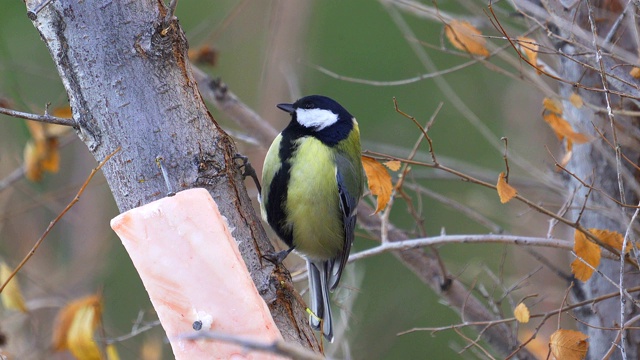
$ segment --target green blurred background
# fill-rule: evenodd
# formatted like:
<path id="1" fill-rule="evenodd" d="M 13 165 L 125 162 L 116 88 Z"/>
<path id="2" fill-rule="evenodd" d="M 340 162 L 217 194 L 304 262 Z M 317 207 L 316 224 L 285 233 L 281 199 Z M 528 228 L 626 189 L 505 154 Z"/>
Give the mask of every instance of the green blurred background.
<path id="1" fill-rule="evenodd" d="M 393 19 L 393 11 L 376 1 L 204 1 L 182 0 L 176 13 L 193 49 L 206 45 L 213 47 L 219 56 L 216 66 L 201 67 L 212 76 L 221 77 L 233 92 L 274 126 L 282 129 L 289 117 L 275 109 L 275 103 L 292 101 L 298 96 L 316 93 L 334 97 L 359 119 L 364 148 L 406 157 L 419 135 L 417 127 L 394 111 L 392 97 L 396 97 L 401 109 L 425 124 L 441 102 L 442 106 L 430 131 L 440 162 L 493 183 L 504 168 L 501 137 L 509 137 L 509 153 L 524 155 L 531 167 L 512 166 L 513 183 L 533 195 L 540 190 L 535 174 L 550 168 L 544 145 L 555 148 L 556 141 L 540 119 L 541 96 L 531 87 L 490 70 L 479 63 L 451 73 L 441 78 L 493 134 L 488 140 L 464 117 L 459 105 L 432 78 L 398 86 L 374 86 L 336 79 L 315 69 L 318 65 L 344 76 L 379 81 L 405 80 L 428 72 L 409 42 L 417 40 L 439 47 L 444 44 L 449 53 L 421 45 L 438 69 L 446 69 L 470 60 L 468 55 L 456 53 L 443 37 L 443 24 L 399 13 L 417 38 L 408 40 Z M 52 317 L 62 302 L 100 290 L 104 293 L 106 336 L 113 337 L 128 333 L 140 310 L 145 312 L 145 320 L 155 319 L 148 299 L 124 248 L 109 226 L 109 220 L 118 213 L 104 180 L 97 176 L 79 202 L 50 235 L 19 277 L 28 299 L 47 299 L 51 303 L 36 311 Z M 397 337 L 398 332 L 421 326 L 445 326 L 461 320 L 392 255 L 381 255 L 351 265 L 334 299 L 350 323 L 342 338 L 328 346 L 328 352 L 345 359 L 350 353 L 353 359 L 453 359 L 466 342 L 452 332 L 418 332 Z M 0 256 L 14 266 L 71 198 L 96 163 L 83 144 L 71 133 L 63 142 L 61 171 L 36 184 L 22 179 L 0 193 Z M 0 95 L 13 109 L 41 113 L 46 102 L 57 108 L 67 105 L 66 94 L 46 49 L 20 1 L 5 1 L 0 12 Z M 526 235 L 545 235 L 546 221 L 517 204 L 500 205 L 496 193 L 424 168 L 415 167 L 409 180 L 474 209 L 510 232 Z M 505 284 L 538 266 L 529 258 L 498 245 L 447 245 L 439 248 L 450 272 L 468 283 L 487 280 L 485 267 L 498 273 L 506 253 Z M 491 231 L 433 199 L 411 195 L 422 214 L 428 235 L 486 233 Z M 0 115 L 0 180 L 21 165 L 23 148 L 29 134 L 24 121 Z M 1 327 L 11 340 L 12 330 L 23 326 L 46 334 L 51 323 L 34 323 L 31 319 L 3 311 Z M 160 334 L 159 328 L 117 344 L 123 360 L 138 358 L 142 342 Z M 397 200 L 391 216 L 392 222 L 417 237 L 415 222 L 408 213 L 405 201 Z M 448 2 L 438 4 L 441 9 L 454 11 L 458 15 L 473 16 L 486 26 L 487 16 Z M 266 150 L 240 141 L 238 147 L 259 165 Z M 234 133 L 244 133 L 223 113 L 209 105 L 215 120 Z M 353 252 L 377 245 L 374 241 L 359 237 Z M 417 158 L 428 162 L 430 158 L 426 143 L 422 145 Z M 49 346 L 42 338 L 34 347 L 45 350 Z M 469 350 L 461 358 L 481 357 Z M 169 346 L 164 345 L 164 358 L 171 358 Z M 502 12 L 505 22 L 510 21 L 508 12 Z M 488 289 L 500 287 L 487 281 Z M 551 197 L 550 206 L 560 201 Z M 490 27 L 484 31 L 496 35 Z"/>

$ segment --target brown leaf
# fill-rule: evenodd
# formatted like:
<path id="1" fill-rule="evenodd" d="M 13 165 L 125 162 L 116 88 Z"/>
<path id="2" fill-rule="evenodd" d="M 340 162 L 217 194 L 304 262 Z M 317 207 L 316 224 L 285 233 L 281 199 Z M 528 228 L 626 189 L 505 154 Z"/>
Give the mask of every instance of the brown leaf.
<path id="1" fill-rule="evenodd" d="M 383 164 L 393 171 L 397 171 L 399 170 L 401 166 L 401 162 L 396 160 L 392 160 L 390 161 L 384 162 Z"/>
<path id="2" fill-rule="evenodd" d="M 519 303 L 514 310 L 514 315 L 517 321 L 521 323 L 528 323 L 530 319 L 530 312 L 528 308 L 524 303 Z"/>
<path id="3" fill-rule="evenodd" d="M 445 25 L 445 35 L 455 48 L 476 55 L 485 56 L 489 56 L 489 51 L 485 48 L 486 39 L 482 37 L 482 33 L 467 21 L 453 20 Z"/>
<path id="4" fill-rule="evenodd" d="M 497 191 L 500 198 L 501 203 L 506 203 L 516 196 L 517 190 L 507 183 L 505 177 L 505 173 L 501 171 L 497 184 Z"/>
<path id="5" fill-rule="evenodd" d="M 580 108 L 583 106 L 583 100 L 581 96 L 576 93 L 572 93 L 569 98 L 569 100 L 572 104 L 575 107 L 579 109 Z"/>
<path id="6" fill-rule="evenodd" d="M 630 70 L 629 74 L 633 77 L 637 79 L 640 78 L 640 68 L 638 67 L 634 67 Z"/>
<path id="7" fill-rule="evenodd" d="M 569 360 L 581 360 L 585 358 L 588 350 L 589 344 L 587 340 L 588 336 L 578 331 L 559 329 L 550 336 L 550 346 L 552 354 L 554 355 L 556 359 Z"/>
<path id="8" fill-rule="evenodd" d="M 552 112 L 543 115 L 544 120 L 548 123 L 560 141 L 566 138 L 578 144 L 585 143 L 589 141 L 589 137 L 583 134 L 575 132 L 569 123 L 563 118 Z"/>
<path id="9" fill-rule="evenodd" d="M 13 277 L 0 294 L 0 299 L 5 309 L 15 310 L 22 312 L 27 312 L 27 308 L 18 282 L 16 277 Z M 13 270 L 4 262 L 0 262 L 0 284 L 3 284 L 9 277 Z"/>
<path id="10" fill-rule="evenodd" d="M 385 208 L 390 199 L 393 188 L 391 177 L 385 167 L 375 159 L 366 156 L 362 156 L 362 162 L 367 177 L 369 189 L 373 195 L 377 197 L 377 207 L 374 214 L 379 212 Z"/>
<path id="11" fill-rule="evenodd" d="M 583 232 L 576 230 L 574 234 L 574 252 L 582 259 L 576 258 L 571 264 L 572 272 L 576 278 L 584 282 L 588 280 L 592 275 L 594 271 L 593 269 L 597 268 L 599 264 L 601 256 L 601 248 L 596 244 L 588 240 Z M 592 266 L 591 267 L 584 263 L 585 262 Z"/>
<path id="12" fill-rule="evenodd" d="M 547 110 L 558 115 L 562 115 L 563 111 L 563 108 L 562 104 L 559 100 L 551 98 L 544 98 L 543 101 L 543 108 Z"/>

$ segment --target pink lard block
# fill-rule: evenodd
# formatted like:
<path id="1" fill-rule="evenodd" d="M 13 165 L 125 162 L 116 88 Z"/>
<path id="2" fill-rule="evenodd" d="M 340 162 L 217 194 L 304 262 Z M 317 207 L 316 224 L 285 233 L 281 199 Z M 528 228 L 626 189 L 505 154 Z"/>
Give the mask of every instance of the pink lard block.
<path id="1" fill-rule="evenodd" d="M 120 238 L 141 277 L 149 296 L 170 341 L 176 359 L 282 359 L 265 353 L 251 353 L 238 346 L 216 341 L 188 341 L 177 339 L 181 335 L 193 333 L 192 322 L 199 320 L 203 322 L 202 330 L 210 330 L 268 343 L 282 338 L 265 303 L 258 293 L 247 270 L 236 243 L 210 194 L 204 189 L 190 189 L 120 214 L 111 221 L 111 226 Z"/>

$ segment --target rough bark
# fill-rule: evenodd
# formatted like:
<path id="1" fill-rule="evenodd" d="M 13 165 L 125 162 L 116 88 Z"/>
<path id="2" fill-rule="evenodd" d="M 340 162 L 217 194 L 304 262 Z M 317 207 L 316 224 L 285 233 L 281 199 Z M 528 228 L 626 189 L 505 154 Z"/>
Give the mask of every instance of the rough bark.
<path id="1" fill-rule="evenodd" d="M 236 146 L 217 124 L 207 110 L 200 95 L 187 58 L 187 42 L 176 18 L 166 19 L 166 9 L 162 1 L 144 0 L 104 2 L 59 0 L 47 3 L 38 10 L 41 1 L 26 1 L 28 14 L 49 50 L 68 94 L 77 133 L 98 161 L 120 146 L 122 150 L 107 163 L 103 171 L 120 211 L 125 211 L 165 196 L 167 189 L 156 162 L 158 156 L 163 158 L 174 191 L 201 186 L 209 191 L 232 226 L 242 254 L 258 290 L 267 303 L 285 339 L 316 349 L 318 344 L 308 325 L 303 305 L 297 300 L 287 271 L 262 260 L 261 255 L 273 249 L 255 213 L 233 160 Z"/>
<path id="2" fill-rule="evenodd" d="M 637 111 L 640 92 L 638 81 L 629 74 L 633 66 L 637 66 L 638 25 L 637 10 L 632 3 L 612 1 L 578 1 L 565 9 L 566 2 L 545 2 L 541 5 L 526 1 L 519 1 L 522 10 L 548 28 L 549 39 L 557 51 L 567 55 L 555 57 L 558 77 L 566 82 L 558 82 L 559 92 L 563 100 L 564 118 L 571 123 L 575 130 L 592 136 L 594 140 L 584 144 L 574 144 L 572 158 L 566 168 L 576 176 L 566 176 L 567 190 L 577 189 L 573 206 L 573 218 L 585 227 L 612 230 L 625 234 L 634 210 L 623 207 L 610 199 L 615 199 L 626 204 L 638 205 L 638 172 L 634 167 L 640 158 L 640 137 L 638 133 L 638 116 L 624 115 L 623 111 Z M 617 326 L 638 314 L 638 306 L 628 299 L 623 305 L 618 297 L 577 310 L 581 331 L 589 336 L 588 359 L 601 359 L 608 352 L 618 335 Z M 595 274 L 585 283 L 576 280 L 572 295 L 576 301 L 592 299 L 604 294 L 620 291 L 605 276 L 618 284 L 620 277 L 620 261 L 603 259 L 598 269 L 602 274 Z M 626 358 L 639 358 L 640 332 L 627 330 Z M 624 288 L 640 285 L 636 269 L 628 264 L 624 270 Z M 579 94 L 588 106 L 576 107 L 568 100 L 572 93 Z M 623 358 L 620 348 L 613 348 L 611 359 Z M 617 156 L 614 147 L 618 147 L 629 160 Z M 593 191 L 578 181 L 576 177 L 593 186 Z M 602 133 L 613 147 L 605 141 L 598 132 Z M 624 308 L 624 320 L 620 317 Z"/>

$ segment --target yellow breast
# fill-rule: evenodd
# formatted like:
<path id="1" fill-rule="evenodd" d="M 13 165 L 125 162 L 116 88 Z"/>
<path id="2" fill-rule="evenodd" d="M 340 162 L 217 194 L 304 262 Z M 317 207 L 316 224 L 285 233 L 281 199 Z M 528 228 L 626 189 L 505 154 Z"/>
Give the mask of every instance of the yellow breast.
<path id="1" fill-rule="evenodd" d="M 286 208 L 288 215 L 287 226 L 291 226 L 293 231 L 293 242 L 297 250 L 310 258 L 321 260 L 333 258 L 342 250 L 344 241 L 344 231 L 339 201 L 339 197 L 336 179 L 336 168 L 333 156 L 329 148 L 313 137 L 305 137 L 297 140 L 298 145 L 293 157 L 288 190 Z"/>

